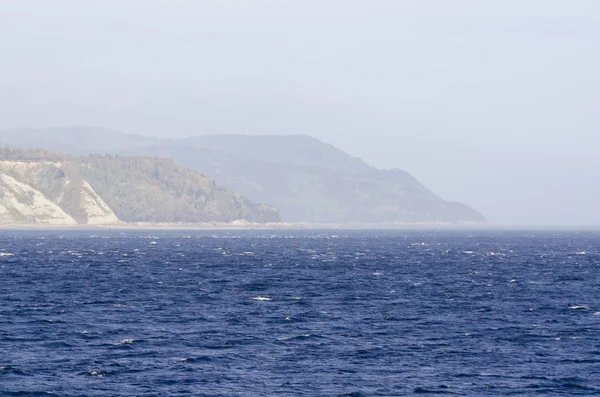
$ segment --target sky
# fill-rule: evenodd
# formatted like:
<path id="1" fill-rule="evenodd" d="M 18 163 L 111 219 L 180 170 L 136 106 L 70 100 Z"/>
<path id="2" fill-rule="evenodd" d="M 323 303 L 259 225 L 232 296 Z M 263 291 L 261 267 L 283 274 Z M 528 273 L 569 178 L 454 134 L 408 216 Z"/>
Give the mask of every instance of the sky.
<path id="1" fill-rule="evenodd" d="M 600 3 L 596 0 L 175 0 L 0 0 L 0 128 L 90 125 L 150 136 L 180 137 L 204 134 L 307 134 L 331 143 L 378 167 L 405 169 L 445 199 L 462 201 L 481 211 L 492 223 L 507 225 L 600 225 L 600 187 L 598 183 L 600 167 Z"/>

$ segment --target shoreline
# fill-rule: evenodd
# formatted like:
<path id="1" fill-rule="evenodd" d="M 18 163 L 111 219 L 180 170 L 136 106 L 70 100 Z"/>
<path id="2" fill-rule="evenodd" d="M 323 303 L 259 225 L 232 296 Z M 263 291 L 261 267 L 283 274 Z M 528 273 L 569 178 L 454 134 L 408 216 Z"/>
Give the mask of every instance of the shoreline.
<path id="1" fill-rule="evenodd" d="M 171 224 L 161 223 L 157 224 L 151 223 L 123 223 L 121 224 L 99 225 L 81 224 L 83 225 L 63 225 L 41 224 L 10 224 L 0 225 L 0 231 L 22 230 L 23 231 L 29 230 L 50 231 L 86 231 L 88 230 L 93 231 L 104 230 L 108 231 L 129 230 L 262 230 L 291 229 L 292 225 L 271 223 L 265 224 L 246 224 L 224 223 L 190 224 Z"/>
<path id="2" fill-rule="evenodd" d="M 462 224 L 436 223 L 401 223 L 379 224 L 325 224 L 293 223 L 266 223 L 232 222 L 228 223 L 209 222 L 205 223 L 188 224 L 172 223 L 125 223 L 105 225 L 91 225 L 87 224 L 79 225 L 26 224 L 8 224 L 0 225 L 0 231 L 123 231 L 148 230 L 179 231 L 242 230 L 307 230 L 374 231 L 392 231 L 396 230 L 409 231 L 530 231 L 600 231 L 600 226 L 578 225 L 566 226 L 512 225 L 502 225 L 467 223 Z"/>

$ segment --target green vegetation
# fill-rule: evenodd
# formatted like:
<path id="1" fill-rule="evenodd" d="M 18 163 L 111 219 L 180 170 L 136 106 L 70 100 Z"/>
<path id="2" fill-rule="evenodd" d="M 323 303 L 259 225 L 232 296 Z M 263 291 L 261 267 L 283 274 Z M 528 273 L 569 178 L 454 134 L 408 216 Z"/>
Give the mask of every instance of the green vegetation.
<path id="1" fill-rule="evenodd" d="M 186 223 L 209 222 L 227 222 L 240 219 L 252 222 L 279 222 L 278 212 L 273 207 L 255 203 L 221 186 L 198 172 L 176 166 L 173 162 L 167 159 L 143 157 L 109 156 L 94 155 L 78 158 L 79 167 L 85 180 L 87 180 L 121 220 L 131 222 L 179 222 Z"/>
<path id="2" fill-rule="evenodd" d="M 64 201 L 61 206 L 72 216 L 81 223 L 85 223 L 85 215 L 81 210 L 75 189 L 83 189 L 86 181 L 94 190 L 113 211 L 120 220 L 130 222 L 172 223 L 230 222 L 237 220 L 243 220 L 251 222 L 279 222 L 279 212 L 274 207 L 256 203 L 221 186 L 198 172 L 176 166 L 171 160 L 147 157 L 103 156 L 97 155 L 78 157 L 59 154 L 41 149 L 17 149 L 4 147 L 0 149 L 0 161 L 35 162 L 40 163 L 33 167 L 27 167 L 26 172 L 20 167 L 8 166 L 0 170 L 18 178 L 22 182 L 35 187 L 51 200 L 57 202 Z"/>

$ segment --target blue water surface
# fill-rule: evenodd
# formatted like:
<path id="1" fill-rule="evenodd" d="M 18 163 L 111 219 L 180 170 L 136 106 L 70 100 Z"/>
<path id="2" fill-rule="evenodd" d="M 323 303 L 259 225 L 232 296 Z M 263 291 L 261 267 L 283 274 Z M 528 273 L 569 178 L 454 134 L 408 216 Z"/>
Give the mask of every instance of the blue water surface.
<path id="1" fill-rule="evenodd" d="M 600 234 L 595 232 L 385 231 L 289 231 L 115 232 L 0 232 L 0 396 L 397 396 L 418 394 L 551 396 L 600 395 Z"/>

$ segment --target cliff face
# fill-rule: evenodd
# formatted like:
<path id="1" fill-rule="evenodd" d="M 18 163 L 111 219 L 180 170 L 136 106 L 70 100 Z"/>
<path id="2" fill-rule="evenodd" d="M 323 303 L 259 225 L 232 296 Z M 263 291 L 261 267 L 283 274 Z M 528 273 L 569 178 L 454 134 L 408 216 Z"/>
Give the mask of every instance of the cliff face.
<path id="1" fill-rule="evenodd" d="M 47 198 L 39 191 L 25 184 L 6 174 L 0 174 L 0 224 L 47 224 L 74 225 L 78 223 L 59 206 Z"/>
<path id="2" fill-rule="evenodd" d="M 56 225 L 97 224 L 114 224 L 119 222 L 118 218 L 87 182 L 82 179 L 78 171 L 69 163 L 46 161 L 0 161 L 0 224 L 47 224 Z"/>

